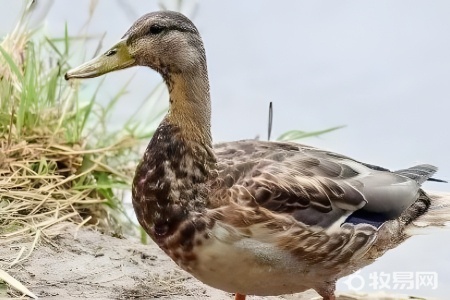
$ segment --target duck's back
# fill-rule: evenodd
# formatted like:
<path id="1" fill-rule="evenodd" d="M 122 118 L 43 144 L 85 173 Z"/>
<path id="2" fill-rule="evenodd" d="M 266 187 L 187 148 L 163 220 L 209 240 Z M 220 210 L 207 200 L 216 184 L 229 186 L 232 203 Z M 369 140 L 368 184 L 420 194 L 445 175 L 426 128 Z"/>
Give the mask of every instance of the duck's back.
<path id="1" fill-rule="evenodd" d="M 219 177 L 215 193 L 212 200 L 222 203 L 228 199 L 244 205 L 257 205 L 275 213 L 290 215 L 306 225 L 320 226 L 325 229 L 341 226 L 344 222 L 369 224 L 379 227 L 383 222 L 399 217 L 418 197 L 421 183 L 431 177 L 437 169 L 430 165 L 421 165 L 395 172 L 379 167 L 362 163 L 348 157 L 300 144 L 245 140 L 214 145 L 218 161 Z M 251 197 L 242 198 L 235 196 L 246 190 Z"/>

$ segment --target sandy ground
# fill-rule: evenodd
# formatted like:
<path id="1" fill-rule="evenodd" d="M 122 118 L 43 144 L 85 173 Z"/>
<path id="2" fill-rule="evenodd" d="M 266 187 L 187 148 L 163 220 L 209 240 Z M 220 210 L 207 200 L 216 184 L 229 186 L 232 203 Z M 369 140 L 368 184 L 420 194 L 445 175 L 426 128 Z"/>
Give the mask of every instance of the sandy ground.
<path id="1" fill-rule="evenodd" d="M 67 224 L 56 237 L 40 243 L 27 260 L 8 269 L 9 262 L 15 259 L 22 247 L 26 247 L 25 254 L 31 246 L 31 241 L 18 241 L 8 245 L 0 245 L 0 267 L 22 283 L 41 299 L 180 299 L 207 299 L 228 300 L 233 299 L 232 295 L 204 285 L 179 268 L 155 245 L 142 245 L 137 240 L 122 239 L 111 237 L 90 229 L 84 228 L 77 230 L 73 224 Z M 313 291 L 301 294 L 276 297 L 265 297 L 249 296 L 249 300 L 268 299 L 321 299 Z M 355 297 L 342 295 L 337 298 L 341 300 L 360 299 L 412 299 L 408 297 L 390 296 Z M 6 289 L 0 289 L 0 300 L 21 295 L 10 288 Z"/>

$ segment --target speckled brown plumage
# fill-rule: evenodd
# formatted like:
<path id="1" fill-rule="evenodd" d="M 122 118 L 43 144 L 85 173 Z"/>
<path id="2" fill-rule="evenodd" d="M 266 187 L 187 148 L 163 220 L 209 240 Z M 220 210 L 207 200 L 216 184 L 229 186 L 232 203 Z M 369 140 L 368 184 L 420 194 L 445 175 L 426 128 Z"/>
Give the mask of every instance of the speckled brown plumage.
<path id="1" fill-rule="evenodd" d="M 86 78 L 137 65 L 151 67 L 163 76 L 170 94 L 170 107 L 168 113 L 154 134 L 136 171 L 132 189 L 134 209 L 139 222 L 149 235 L 177 264 L 200 280 L 214 287 L 236 293 L 236 299 L 245 299 L 245 294 L 274 295 L 298 292 L 313 288 L 325 299 L 333 300 L 336 280 L 368 264 L 409 237 L 418 226 L 443 226 L 450 218 L 450 196 L 427 195 L 419 186 L 436 172 L 435 166 L 423 165 L 392 172 L 384 168 L 360 162 L 342 155 L 299 144 L 247 140 L 213 145 L 210 130 L 211 107 L 205 53 L 198 31 L 189 19 L 176 12 L 155 12 L 142 17 L 129 29 L 121 41 L 103 55 L 67 73 L 66 78 Z"/>

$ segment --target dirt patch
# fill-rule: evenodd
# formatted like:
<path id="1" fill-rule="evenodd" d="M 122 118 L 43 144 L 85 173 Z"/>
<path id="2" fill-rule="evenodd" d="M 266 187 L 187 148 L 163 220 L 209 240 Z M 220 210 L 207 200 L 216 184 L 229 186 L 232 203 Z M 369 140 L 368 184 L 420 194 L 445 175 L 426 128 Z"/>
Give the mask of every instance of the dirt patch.
<path id="1" fill-rule="evenodd" d="M 226 300 L 233 299 L 232 295 L 206 286 L 179 268 L 155 245 L 142 245 L 136 240 L 114 238 L 86 228 L 77 229 L 75 225 L 67 223 L 58 229 L 61 233 L 50 239 L 46 239 L 37 246 L 28 259 L 9 268 L 10 263 L 16 258 L 24 246 L 26 254 L 33 241 L 17 241 L 9 245 L 0 245 L 0 267 L 22 283 L 41 299 L 185 299 L 203 299 Z M 311 299 L 318 296 L 313 291 L 301 294 L 277 297 L 248 297 L 249 300 L 276 299 Z M 0 289 L 0 299 L 21 295 L 11 289 Z M 338 299 L 370 299 L 357 297 L 342 296 Z M 382 299 L 401 299 L 395 296 Z"/>

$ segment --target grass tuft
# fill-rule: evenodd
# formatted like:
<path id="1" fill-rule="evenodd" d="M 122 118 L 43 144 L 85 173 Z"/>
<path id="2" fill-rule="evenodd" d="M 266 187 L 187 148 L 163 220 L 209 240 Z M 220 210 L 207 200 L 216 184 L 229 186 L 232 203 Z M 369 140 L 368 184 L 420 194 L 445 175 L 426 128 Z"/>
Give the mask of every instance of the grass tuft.
<path id="1" fill-rule="evenodd" d="M 26 9 L 16 28 L 0 42 L 0 245 L 27 236 L 36 236 L 48 228 L 63 221 L 70 221 L 77 224 L 91 224 L 104 231 L 115 234 L 120 234 L 122 227 L 132 222 L 123 222 L 125 217 L 120 191 L 129 189 L 138 155 L 139 141 L 137 129 L 142 129 L 142 124 L 128 122 L 125 128 L 113 131 L 108 128 L 107 121 L 118 100 L 125 93 L 126 84 L 105 108 L 95 103 L 98 88 L 87 102 L 79 98 L 79 82 L 67 83 L 62 77 L 70 67 L 68 62 L 74 38 L 79 43 L 84 37 L 69 37 L 67 25 L 64 37 L 55 39 L 44 36 L 37 30 L 30 30 L 26 22 L 33 9 L 31 4 Z"/>

